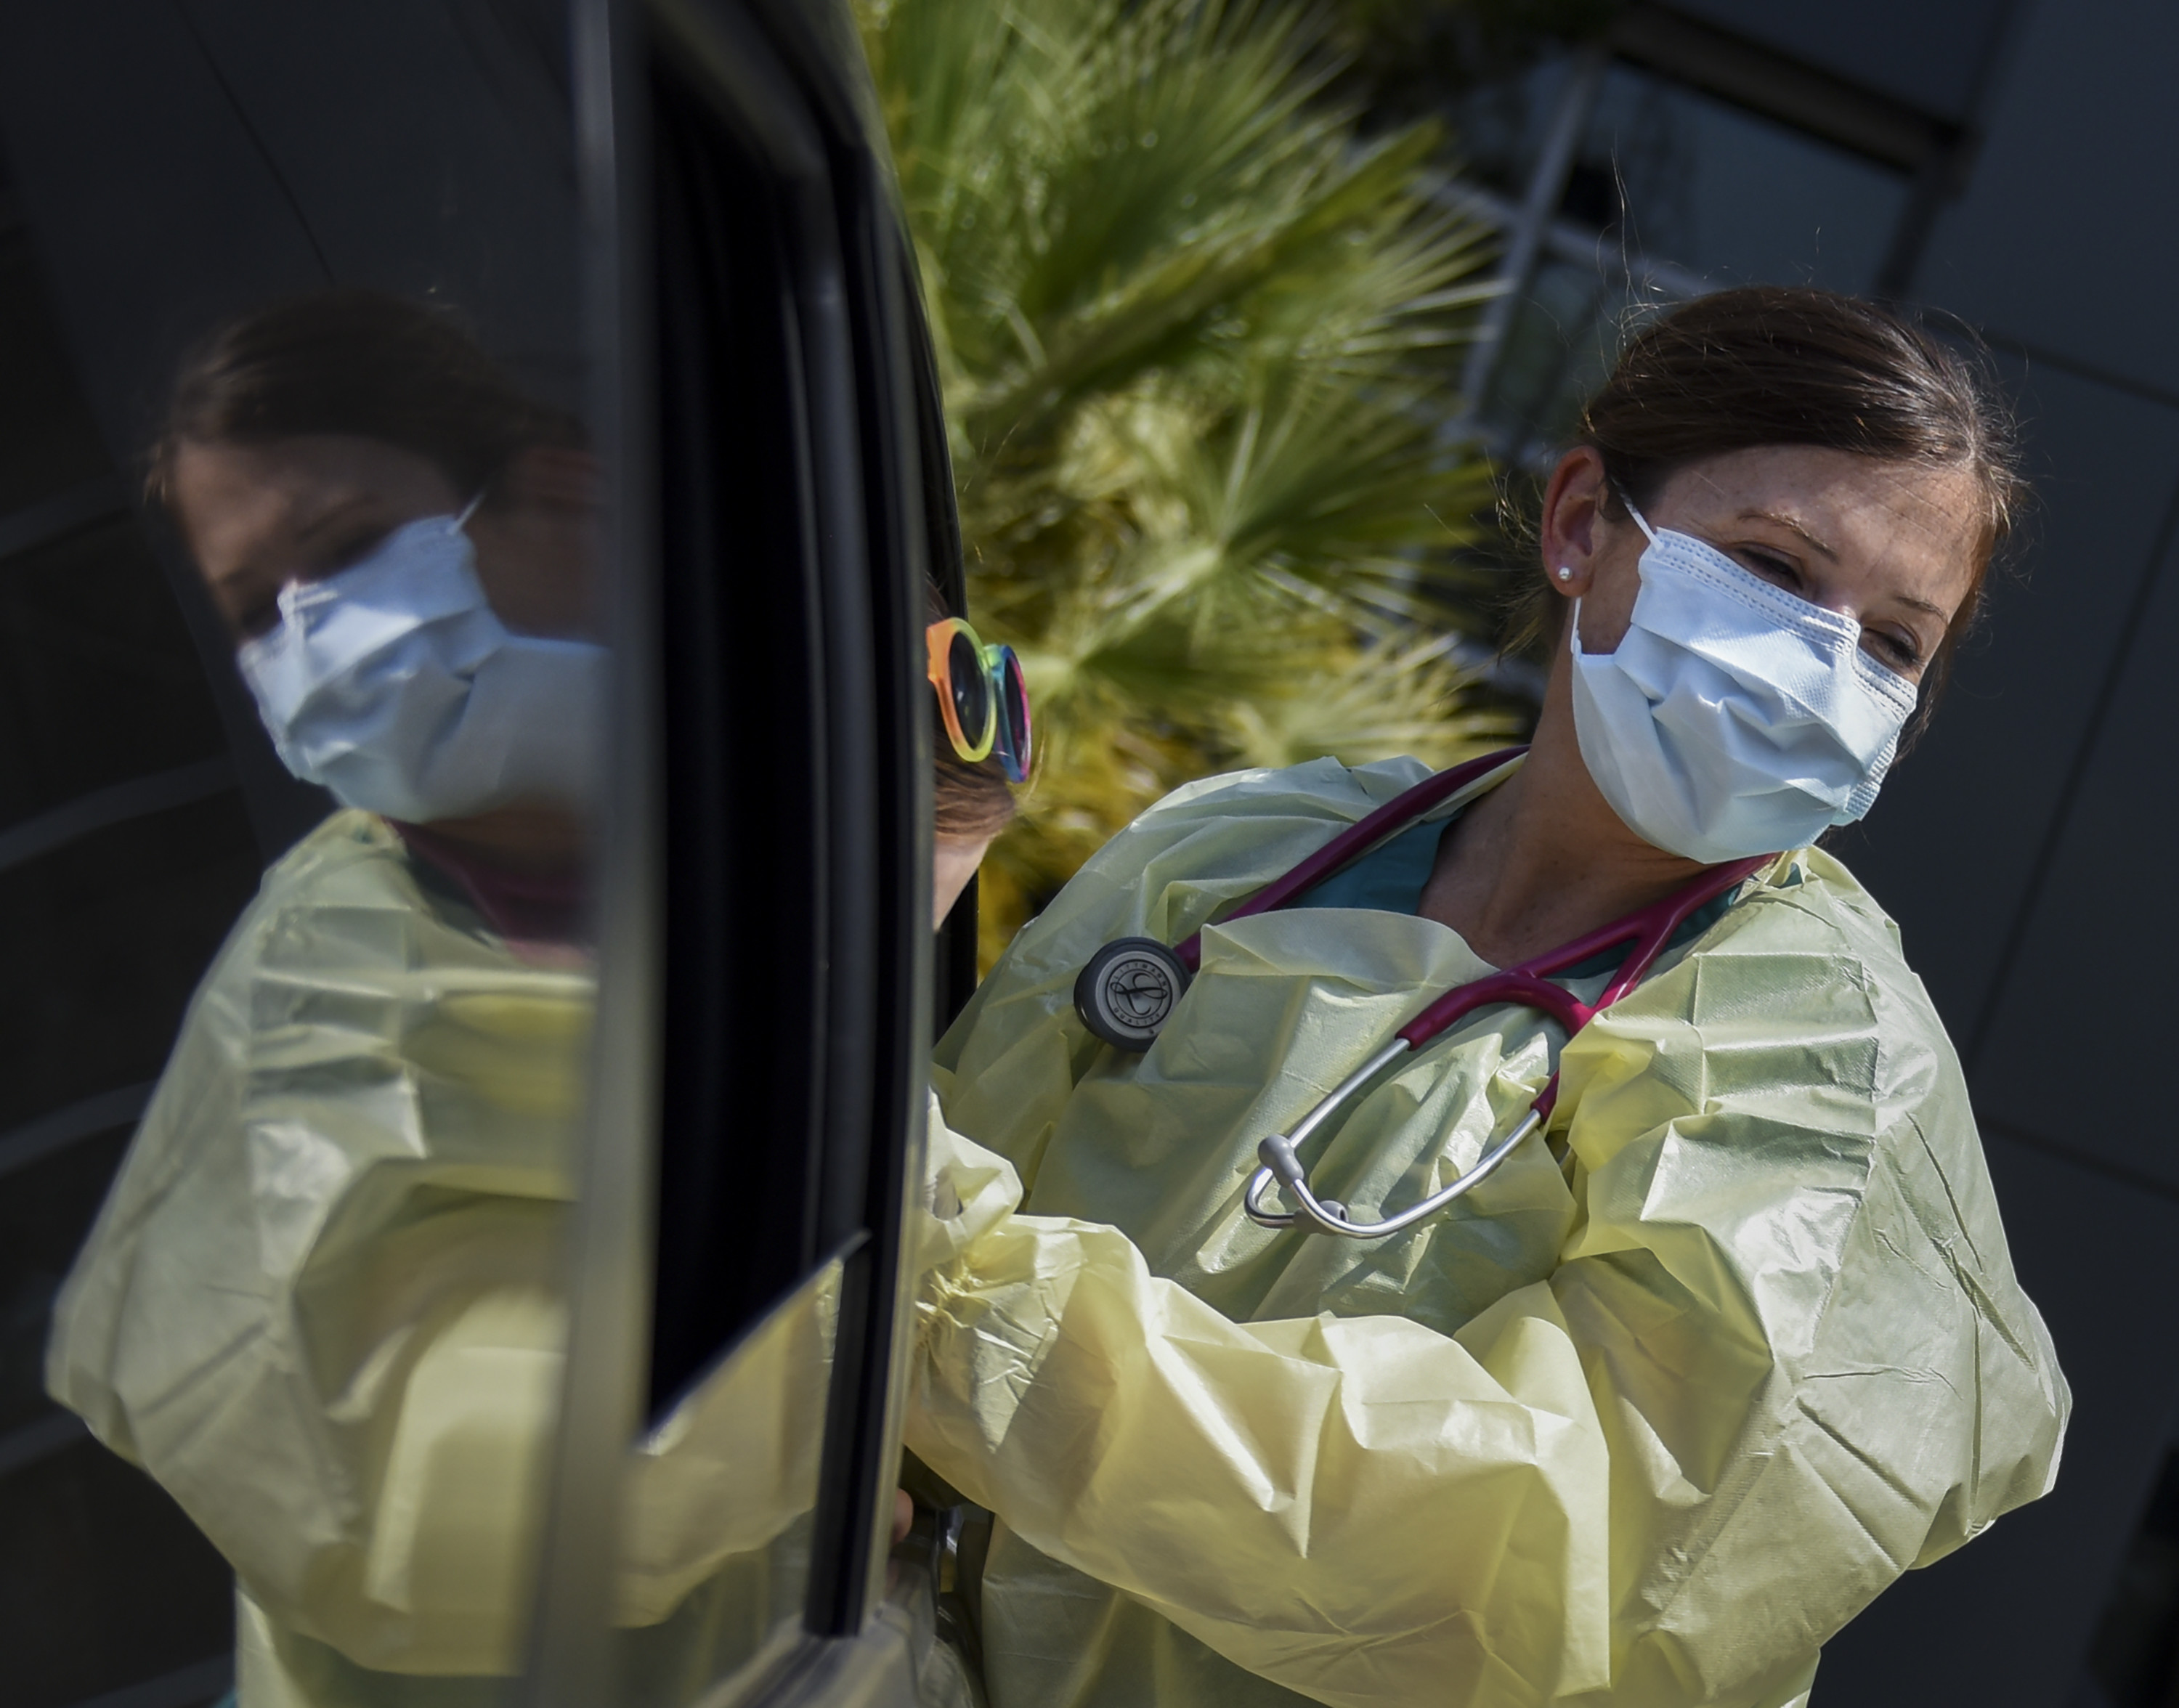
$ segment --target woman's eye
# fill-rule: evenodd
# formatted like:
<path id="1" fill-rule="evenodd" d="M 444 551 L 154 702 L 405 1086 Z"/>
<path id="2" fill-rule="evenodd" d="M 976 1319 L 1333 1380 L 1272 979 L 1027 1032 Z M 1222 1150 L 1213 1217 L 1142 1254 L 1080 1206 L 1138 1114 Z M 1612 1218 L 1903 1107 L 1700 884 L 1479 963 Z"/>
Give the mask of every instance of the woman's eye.
<path id="1" fill-rule="evenodd" d="M 1758 549 L 1743 548 L 1739 555 L 1746 566 L 1753 572 L 1789 589 L 1798 589 L 1800 580 L 1799 568 L 1789 560 Z"/>
<path id="2" fill-rule="evenodd" d="M 1919 670 L 1923 660 L 1919 647 L 1911 638 L 1888 632 L 1873 631 L 1867 633 L 1869 647 L 1884 662 L 1902 673 L 1911 674 Z"/>

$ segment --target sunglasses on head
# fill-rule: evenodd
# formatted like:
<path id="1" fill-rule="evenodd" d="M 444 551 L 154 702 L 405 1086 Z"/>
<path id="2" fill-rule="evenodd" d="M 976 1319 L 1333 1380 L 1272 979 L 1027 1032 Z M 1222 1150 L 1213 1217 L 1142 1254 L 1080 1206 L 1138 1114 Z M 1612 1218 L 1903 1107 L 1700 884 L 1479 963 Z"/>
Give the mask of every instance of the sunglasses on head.
<path id="1" fill-rule="evenodd" d="M 1027 686 L 1018 660 L 1011 646 L 984 643 L 963 619 L 951 617 L 930 624 L 926 630 L 928 677 L 936 693 L 942 724 L 957 756 L 970 764 L 996 756 L 1008 781 L 1018 785 L 1027 780 L 1031 759 L 1031 716 Z"/>

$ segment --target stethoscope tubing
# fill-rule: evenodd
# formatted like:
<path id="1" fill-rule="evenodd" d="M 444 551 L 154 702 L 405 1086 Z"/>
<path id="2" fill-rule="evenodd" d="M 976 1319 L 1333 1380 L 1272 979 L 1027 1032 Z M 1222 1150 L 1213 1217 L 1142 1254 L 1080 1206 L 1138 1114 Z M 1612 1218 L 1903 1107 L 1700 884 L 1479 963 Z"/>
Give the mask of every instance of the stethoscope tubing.
<path id="1" fill-rule="evenodd" d="M 1393 1215 L 1367 1224 L 1353 1221 L 1342 1202 L 1315 1196 L 1297 1152 L 1298 1138 L 1271 1134 L 1259 1143 L 1260 1162 L 1244 1193 L 1244 1210 L 1253 1221 L 1270 1229 L 1287 1229 L 1308 1224 L 1310 1229 L 1359 1240 L 1381 1239 L 1434 1216 L 1486 1180 L 1548 1118 L 1540 1098 L 1507 1136 L 1498 1141 L 1470 1169 L 1443 1189 Z M 1311 1124 L 1318 1123 L 1349 1095 L 1354 1095 L 1410 1048 L 1401 1039 L 1380 1052 L 1311 1113 Z M 1265 1195 L 1276 1181 L 1302 1207 L 1292 1213 L 1274 1212 L 1265 1207 Z"/>
<path id="2" fill-rule="evenodd" d="M 1527 753 L 1525 744 L 1496 752 L 1430 777 L 1364 818 L 1279 879 L 1274 880 L 1216 922 L 1221 925 L 1278 910 L 1390 837 L 1409 827 L 1464 789 Z M 1173 946 L 1172 951 L 1191 973 L 1200 971 L 1201 930 Z"/>
<path id="3" fill-rule="evenodd" d="M 1474 1011 L 1501 1004 L 1535 1008 L 1558 1022 L 1569 1038 L 1638 983 L 1688 917 L 1778 857 L 1765 853 L 1711 868 L 1674 895 L 1523 962 L 1445 992 L 1283 1134 L 1269 1135 L 1257 1147 L 1260 1162 L 1243 1193 L 1243 1211 L 1258 1224 L 1278 1229 L 1301 1227 L 1356 1240 L 1380 1240 L 1442 1211 L 1490 1177 L 1525 1139 L 1547 1124 L 1555 1108 L 1560 1077 L 1555 1070 L 1521 1121 L 1456 1180 L 1406 1209 L 1375 1222 L 1356 1223 L 1340 1202 L 1315 1194 L 1298 1149 L 1349 1101 L 1361 1096 L 1392 1063 L 1424 1048 Z M 1428 780 L 1373 813 L 1227 917 L 1227 921 L 1274 910 L 1522 752 L 1515 749 L 1494 754 Z M 1551 978 L 1622 943 L 1631 946 L 1594 1003 L 1587 1005 Z M 1269 1209 L 1265 1196 L 1276 1183 L 1299 1207 L 1289 1213 Z M 1199 964 L 1199 933 L 1176 949 L 1192 971 Z"/>

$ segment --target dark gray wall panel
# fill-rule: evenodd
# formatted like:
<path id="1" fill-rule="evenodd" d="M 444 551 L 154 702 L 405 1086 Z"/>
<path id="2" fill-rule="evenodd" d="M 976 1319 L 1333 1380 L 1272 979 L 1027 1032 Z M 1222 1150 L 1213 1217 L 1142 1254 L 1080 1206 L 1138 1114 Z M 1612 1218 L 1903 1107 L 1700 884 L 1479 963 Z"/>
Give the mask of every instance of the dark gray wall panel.
<path id="1" fill-rule="evenodd" d="M 370 7 L 265 6 L 261 0 L 191 0 L 188 11 L 228 91 L 272 157 L 332 277 L 452 301 L 467 314 L 494 350 L 565 408 L 580 402 L 572 118 L 535 41 L 510 33 L 491 8 L 430 0 L 376 0 Z"/>
<path id="2" fill-rule="evenodd" d="M 0 1479 L 0 1533 L 11 1545 L 0 1552 L 0 1649 L 9 1659 L 4 1700 L 10 1708 L 71 1708 L 206 1659 L 206 1635 L 231 1627 L 233 1580 L 219 1557 L 168 1496 L 140 1472 L 86 1438 L 59 1455 Z"/>
<path id="3" fill-rule="evenodd" d="M 1672 9 L 1701 18 L 1941 117 L 1959 119 L 1966 117 L 1979 54 L 2006 8 L 2006 0 L 1946 0 L 1946 3 L 1896 4 L 1895 0 L 1826 0 L 1823 5 L 1780 6 L 1776 0 L 1673 0 Z"/>
<path id="4" fill-rule="evenodd" d="M 2179 413 L 2048 369 L 2028 370 L 2004 362 L 2006 381 L 2021 392 L 2031 468 L 2041 499 L 2024 574 L 1995 578 L 1988 626 L 1970 644 L 1927 738 L 1896 768 L 1868 821 L 1837 838 L 1837 850 L 1902 926 L 1907 949 L 1963 1052 L 1969 1047 L 2053 813 L 2059 808 L 2094 705 L 2097 687 L 2118 652 L 2127 614 L 2155 554 L 2179 471 Z"/>
<path id="5" fill-rule="evenodd" d="M 59 311 L 72 334 L 82 380 L 120 464 L 126 468 L 145 441 L 161 391 L 181 345 L 211 322 L 271 293 L 304 290 L 331 282 L 279 177 L 239 118 L 176 6 L 136 0 L 74 0 L 67 6 L 11 0 L 0 8 L 0 132 Z"/>
<path id="6" fill-rule="evenodd" d="M 2179 1118 L 2167 1107 L 2116 1092 L 2116 1076 L 2171 1058 L 2171 1004 L 2156 995 L 2136 996 L 2137 981 L 2165 974 L 2179 946 L 2179 901 L 2162 871 L 2179 839 L 2179 764 L 2175 764 L 2174 661 L 2179 645 L 2179 572 L 2167 558 L 2114 693 L 2108 715 L 1996 1005 L 1988 1044 L 1973 1072 L 1978 1103 L 1987 1117 L 2179 1187 Z"/>
<path id="7" fill-rule="evenodd" d="M 1833 1708 L 2061 1708 L 2162 1456 L 2179 1394 L 2179 1289 L 2171 1285 L 2169 1254 L 2179 1245 L 2179 1204 L 2131 1190 L 2066 1163 L 1991 1136 L 1985 1142 L 2020 1276 L 2049 1322 L 2077 1404 L 2054 1495 L 2011 1515 L 1952 1557 L 1903 1579 L 1828 1648 L 1814 1699 Z"/>
<path id="8" fill-rule="evenodd" d="M 330 282 L 292 201 L 174 6 L 141 0 L 85 0 L 58 8 L 30 0 L 0 0 L 0 141 L 84 395 L 129 490 L 179 351 L 211 324 L 255 301 Z M 151 518 L 164 568 L 204 665 L 263 853 L 274 856 L 325 813 L 325 797 L 292 780 L 276 757 L 229 660 L 229 643 L 186 561 Z"/>
<path id="9" fill-rule="evenodd" d="M 146 439 L 178 350 L 219 319 L 275 296 L 337 282 L 434 293 L 468 311 L 490 345 L 575 401 L 575 215 L 569 127 L 539 43 L 489 5 L 384 0 L 367 8 L 270 7 L 257 0 L 74 0 L 68 6 L 0 0 L 0 129 L 63 315 L 76 334 L 85 386 L 124 467 Z"/>
<path id="10" fill-rule="evenodd" d="M 2179 126 L 2172 123 L 2172 72 L 2179 62 L 2179 7 L 2135 0 L 2038 0 L 2011 52 L 1989 118 L 1989 139 L 1967 197 L 1941 220 L 1915 282 L 1918 293 L 1987 326 L 2116 373 L 2179 389 L 2179 337 L 2173 337 L 2171 279 L 2179 272 Z"/>

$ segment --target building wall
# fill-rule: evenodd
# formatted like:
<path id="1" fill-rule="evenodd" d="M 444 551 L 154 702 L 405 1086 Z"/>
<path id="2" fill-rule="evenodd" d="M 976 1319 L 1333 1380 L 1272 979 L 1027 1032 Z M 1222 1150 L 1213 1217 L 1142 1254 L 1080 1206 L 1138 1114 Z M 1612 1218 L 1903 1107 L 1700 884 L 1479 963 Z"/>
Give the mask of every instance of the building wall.
<path id="1" fill-rule="evenodd" d="M 1986 641 L 1970 659 L 1935 731 L 1852 857 L 1891 911 L 1962 1048 L 2019 1271 L 2051 1326 L 2077 1407 L 2056 1492 L 1950 1562 L 1902 1587 L 1833 1647 L 1824 1685 L 1838 1700 L 1874 1705 L 1940 1700 L 2049 1705 L 2168 1700 L 2171 1655 L 2124 1655 L 2127 1624 L 2173 1615 L 2168 1585 L 2141 1580 L 2163 1541 L 2141 1521 L 2170 1451 L 2179 1386 L 2179 1300 L 2167 1263 L 2179 1246 L 2179 1120 L 2155 1094 L 2167 1007 L 2137 981 L 2179 961 L 2179 903 L 2161 880 L 2161 843 L 2178 828 L 2172 708 L 2160 703 L 2179 638 L 2179 336 L 2172 282 L 2179 260 L 2179 134 L 2168 90 L 2179 61 L 2179 12 L 2149 0 L 2038 0 L 2017 10 L 1984 100 L 1981 146 L 1962 195 L 1940 210 L 1910 283 L 1913 294 L 1982 328 L 2020 391 L 2041 503 L 2021 577 L 1998 588 Z"/>

